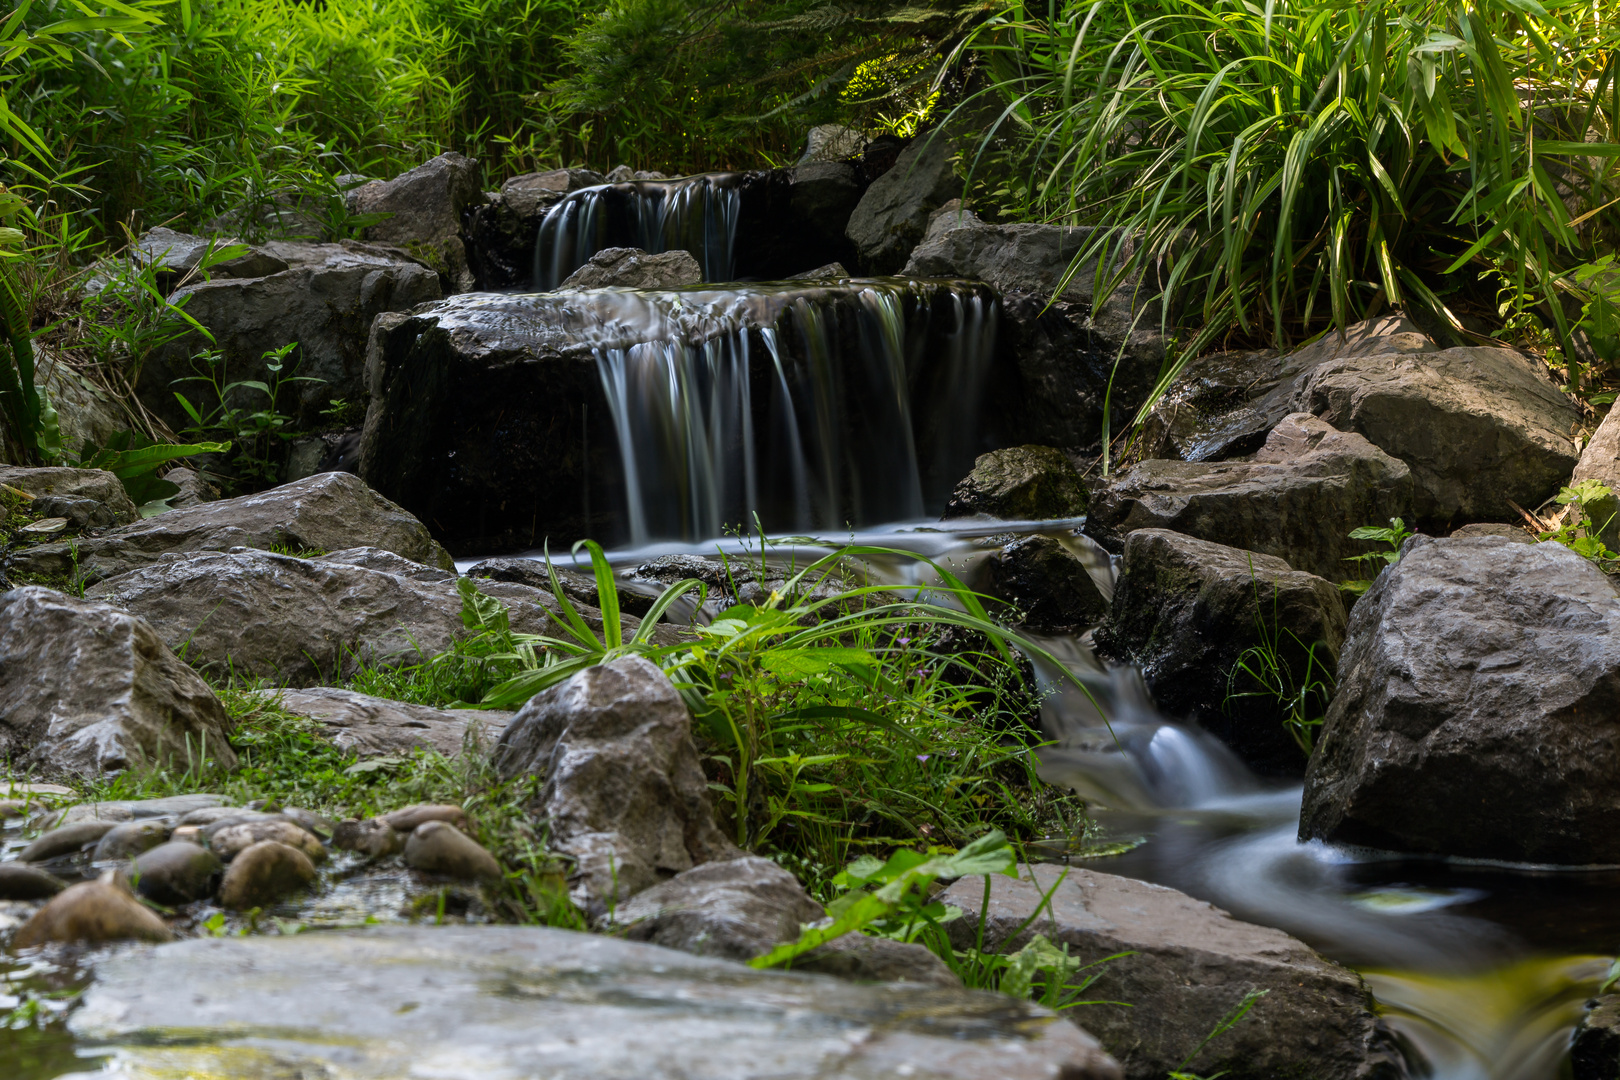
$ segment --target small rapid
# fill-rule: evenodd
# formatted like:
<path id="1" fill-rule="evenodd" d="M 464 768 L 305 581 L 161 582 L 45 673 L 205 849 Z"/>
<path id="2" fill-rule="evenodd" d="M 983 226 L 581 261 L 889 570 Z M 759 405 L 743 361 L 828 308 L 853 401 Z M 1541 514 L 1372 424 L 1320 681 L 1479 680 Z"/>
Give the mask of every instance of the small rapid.
<path id="1" fill-rule="evenodd" d="M 1281 929 L 1364 974 L 1412 1075 L 1437 1080 L 1557 1080 L 1568 1075 L 1570 1034 L 1605 976 L 1620 937 L 1620 873 L 1480 865 L 1349 850 L 1297 839 L 1301 787 L 1258 778 L 1213 736 L 1160 715 L 1135 669 L 1107 666 L 1095 656 L 1088 635 L 1041 637 L 1037 642 L 1064 670 L 1039 660 L 1036 675 L 1046 692 L 1041 718 L 1051 744 L 1041 751 L 1040 776 L 1086 797 L 1107 841 L 1136 845 L 1124 854 L 1081 865 L 1170 886 L 1221 907 L 1240 919 Z M 1081 554 L 1099 586 L 1111 592 L 1114 571 L 1108 554 L 1074 531 L 1079 521 L 1009 522 L 917 520 L 880 528 L 770 540 L 764 545 L 734 535 L 701 543 L 669 541 L 611 552 L 610 560 L 622 571 L 658 555 L 690 554 L 800 567 L 849 543 L 900 549 L 936 562 L 972 586 L 983 581 L 986 561 L 1012 538 L 1039 532 L 1055 536 Z M 925 590 L 936 581 L 925 563 L 902 557 L 866 557 L 865 571 L 872 582 Z M 1055 837 L 1048 846 L 1052 858 L 1066 859 L 1067 838 Z"/>
<path id="2" fill-rule="evenodd" d="M 538 230 L 534 254 L 534 289 L 545 292 L 556 288 L 595 253 L 609 247 L 636 247 L 653 254 L 682 249 L 695 253 L 707 282 L 733 281 L 737 230 L 740 214 L 742 173 L 714 173 L 667 180 L 643 180 L 592 186 L 569 193 L 546 213 Z"/>

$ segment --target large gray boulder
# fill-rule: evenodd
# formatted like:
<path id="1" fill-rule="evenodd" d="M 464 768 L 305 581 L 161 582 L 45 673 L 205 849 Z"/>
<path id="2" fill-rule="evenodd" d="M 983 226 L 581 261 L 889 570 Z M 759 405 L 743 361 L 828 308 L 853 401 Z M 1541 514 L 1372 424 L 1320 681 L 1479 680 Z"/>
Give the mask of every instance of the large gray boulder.
<path id="1" fill-rule="evenodd" d="M 956 485 L 943 517 L 950 518 L 981 514 L 1009 520 L 1053 519 L 1079 516 L 1086 511 L 1087 494 L 1078 472 L 1065 454 L 1055 448 L 1035 445 L 1025 445 L 991 451 L 978 457 L 970 474 Z"/>
<path id="2" fill-rule="evenodd" d="M 430 706 L 400 702 L 335 687 L 316 687 L 265 692 L 282 710 L 314 720 L 323 726 L 325 736 L 342 751 L 364 757 L 406 754 L 416 749 L 432 749 L 448 757 L 461 754 L 471 738 L 480 744 L 492 744 L 511 721 L 513 712 L 497 710 L 436 709 Z"/>
<path id="3" fill-rule="evenodd" d="M 1342 338 L 1333 333 L 1289 356 L 1227 354 L 1193 362 L 1156 410 L 1156 451 L 1193 460 L 1221 460 L 1253 451 L 1285 415 L 1308 411 L 1343 431 L 1354 431 L 1412 468 L 1417 515 L 1433 521 L 1510 520 L 1517 516 L 1513 503 L 1532 508 L 1557 492 L 1579 458 L 1573 438 L 1580 421 L 1578 410 L 1553 384 L 1540 362 L 1508 349 L 1488 347 L 1440 348 L 1407 320 L 1394 315 L 1356 325 Z"/>
<path id="4" fill-rule="evenodd" d="M 715 824 L 686 705 L 662 670 L 641 656 L 631 656 L 583 671 L 530 699 L 503 733 L 493 758 L 504 780 L 530 774 L 546 778 L 533 809 L 549 823 L 550 847 L 576 860 L 576 902 L 595 916 L 692 867 L 741 854 Z"/>
<path id="5" fill-rule="evenodd" d="M 780 943 L 798 939 L 803 926 L 825 917 L 825 911 L 807 893 L 792 874 L 773 861 L 755 855 L 698 865 L 639 893 L 615 910 L 612 923 L 625 928 L 625 937 L 704 956 L 745 961 L 766 953 Z"/>
<path id="6" fill-rule="evenodd" d="M 14 568 L 35 574 L 80 574 L 85 581 L 94 582 L 152 564 L 170 555 L 210 551 L 221 552 L 240 547 L 326 553 L 365 545 L 386 550 L 406 559 L 442 568 L 451 565 L 450 558 L 416 518 L 375 492 L 353 474 L 336 472 L 319 474 L 259 493 L 171 510 L 94 537 L 35 546 L 14 556 Z"/>
<path id="7" fill-rule="evenodd" d="M 1139 666 L 1156 703 L 1168 716 L 1189 720 L 1227 742 L 1251 767 L 1268 774 L 1301 775 L 1307 758 L 1284 726 L 1285 711 L 1269 697 L 1227 697 L 1256 688 L 1241 675 L 1231 675 L 1242 654 L 1253 646 L 1275 642 L 1280 662 L 1300 686 L 1314 663 L 1317 679 L 1332 679 L 1346 631 L 1346 614 L 1339 589 L 1319 576 L 1295 570 L 1283 560 L 1160 529 L 1140 529 L 1127 535 L 1107 621 L 1095 632 L 1097 648 L 1109 658 Z"/>
<path id="8" fill-rule="evenodd" d="M 434 158 L 388 181 L 372 181 L 347 193 L 350 210 L 356 214 L 389 214 L 389 218 L 366 228 L 365 239 L 401 246 L 439 271 L 446 292 L 464 292 L 476 287 L 462 234 L 464 215 L 483 201 L 478 163 L 454 151 Z"/>
<path id="9" fill-rule="evenodd" d="M 1014 539 L 988 560 L 991 595 L 1011 604 L 1019 625 L 1043 632 L 1071 631 L 1077 633 L 1099 622 L 1107 612 L 1109 601 L 1088 571 L 1087 560 L 1074 548 L 1075 540 L 1051 535 L 1035 534 Z"/>
<path id="10" fill-rule="evenodd" d="M 1096 229 L 1035 224 L 987 224 L 954 203 L 937 210 L 924 240 L 916 247 L 903 271 L 908 276 L 970 278 L 987 282 L 1002 296 L 999 349 L 1010 357 L 1023 384 L 1023 405 L 1018 411 L 1018 438 L 1064 446 L 1086 446 L 1099 439 L 1105 398 L 1110 404 L 1114 433 L 1121 431 L 1157 381 L 1165 356 L 1158 288 L 1137 278 L 1129 279 L 1104 298 L 1095 297 L 1097 257 L 1089 260 L 1063 284 L 1072 263 L 1098 236 Z M 1129 246 L 1116 257 L 1129 257 Z"/>
<path id="11" fill-rule="evenodd" d="M 913 248 L 923 239 L 931 212 L 961 193 L 962 185 L 953 168 L 954 149 L 945 133 L 919 135 L 899 156 L 894 167 L 871 183 L 852 212 L 845 233 L 855 246 L 865 271 L 878 274 L 896 273 L 904 267 Z"/>
<path id="12" fill-rule="evenodd" d="M 88 500 L 103 507 L 111 521 L 119 523 L 134 522 L 138 516 L 136 508 L 119 479 L 111 472 L 100 469 L 81 469 L 61 466 L 29 467 L 0 465 L 0 483 L 33 496 L 37 500 Z"/>
<path id="13" fill-rule="evenodd" d="M 1416 536 L 1405 545 L 1400 562 L 1384 571 L 1351 613 L 1338 688 L 1306 777 L 1300 836 L 1406 852 L 1536 863 L 1609 864 L 1620 862 L 1620 751 L 1611 728 L 1620 703 L 1620 600 L 1606 575 L 1585 559 L 1555 542 L 1527 545 L 1496 537 L 1436 540 Z"/>
<path id="14" fill-rule="evenodd" d="M 337 559 L 296 557 L 243 548 L 224 552 L 194 552 L 167 558 L 98 583 L 86 592 L 142 617 L 192 664 L 214 672 L 258 676 L 283 686 L 308 687 L 350 677 L 363 665 L 385 668 L 424 662 L 470 634 L 461 619 L 462 602 L 451 573 L 418 566 L 414 571 L 390 565 L 378 569 Z M 482 582 L 479 590 L 507 603 L 513 629 L 528 633 L 557 633 L 548 613 L 556 604 L 551 594 L 510 583 Z"/>
<path id="15" fill-rule="evenodd" d="M 103 603 L 78 599 L 38 586 L 25 586 L 0 595 L 0 756 L 18 770 L 91 776 L 162 765 L 200 769 L 208 758 L 223 768 L 234 768 L 237 759 L 226 740 L 229 720 L 211 688 L 170 650 L 147 622 Z"/>
<path id="16" fill-rule="evenodd" d="M 1244 1080 L 1292 1076 L 1326 1080 L 1362 1080 L 1403 1077 L 1394 1048 L 1374 1014 L 1372 997 L 1357 974 L 1330 962 L 1279 930 L 1243 923 L 1211 905 L 1166 887 L 1082 869 L 1043 864 L 1020 866 L 1018 879 L 992 876 L 990 902 L 984 917 L 985 949 L 1012 953 L 1038 932 L 1086 963 L 1098 963 L 1097 980 L 1086 991 L 1085 1024 L 1121 1063 L 1129 1080 L 1161 1080 L 1173 1070 Z M 984 877 L 961 878 L 938 898 L 965 913 L 947 927 L 958 949 L 974 945 L 984 907 Z M 1251 990 L 1266 991 L 1243 1020 L 1187 1061 L 1216 1025 Z M 1020 933 L 1046 892 L 1054 888 L 1049 909 Z"/>
<path id="17" fill-rule="evenodd" d="M 262 276 L 213 278 L 188 284 L 169 298 L 212 334 L 212 342 L 194 331 L 154 351 L 142 364 L 136 389 L 145 405 L 178 430 L 190 422 L 173 397 L 177 390 L 204 411 L 215 406 L 204 383 L 174 381 L 198 374 L 193 357 L 207 348 L 223 352 L 226 381 L 268 378 L 263 353 L 296 342 L 291 372 L 323 381 L 292 384 L 278 406 L 312 424 L 333 397 L 357 402 L 365 399 L 362 377 L 367 332 L 379 313 L 406 310 L 443 296 L 436 272 L 402 251 L 354 241 L 335 243 L 274 241 L 259 249 L 276 263 L 265 263 Z"/>
<path id="18" fill-rule="evenodd" d="M 1168 529 L 1232 547 L 1278 557 L 1294 567 L 1338 583 L 1356 574 L 1346 559 L 1366 549 L 1347 535 L 1361 525 L 1384 525 L 1392 518 L 1411 516 L 1414 488 L 1409 468 L 1358 434 L 1343 432 L 1304 412 L 1283 417 L 1251 460 L 1197 463 L 1152 458 L 1136 465 L 1094 495 L 1088 527 L 1121 535 L 1142 528 Z"/>
<path id="19" fill-rule="evenodd" d="M 901 987 L 861 987 L 818 976 L 752 970 L 744 965 L 601 936 L 540 927 L 423 925 L 296 935 L 200 939 L 106 959 L 70 1022 L 74 1035 L 105 1047 L 132 1076 L 171 1069 L 177 1050 L 163 1034 L 186 1030 L 185 1056 L 232 1080 L 262 1076 L 267 1055 L 285 1075 L 342 1075 L 366 1080 L 422 1074 L 445 1080 L 489 1080 L 494 1077 L 632 1077 L 662 1080 L 693 1076 L 724 1080 L 1119 1080 L 1119 1067 L 1079 1028 L 1039 1006 L 990 993 Z M 243 1042 L 263 1037 L 273 1049 L 244 1056 Z M 153 993 L 154 986 L 187 988 L 184 994 Z"/>
<path id="20" fill-rule="evenodd" d="M 635 248 L 614 247 L 599 250 L 582 266 L 567 277 L 558 287 L 557 291 L 583 290 L 609 287 L 655 289 L 669 289 L 695 285 L 703 280 L 702 267 L 690 253 L 681 249 L 654 254 Z"/>

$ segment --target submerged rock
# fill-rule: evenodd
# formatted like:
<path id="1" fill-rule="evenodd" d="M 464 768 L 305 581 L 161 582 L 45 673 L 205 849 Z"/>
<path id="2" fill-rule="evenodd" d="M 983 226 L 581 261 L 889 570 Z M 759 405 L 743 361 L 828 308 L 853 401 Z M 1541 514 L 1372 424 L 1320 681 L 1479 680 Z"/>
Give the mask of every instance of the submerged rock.
<path id="1" fill-rule="evenodd" d="M 77 852 L 97 843 L 116 827 L 114 822 L 81 822 L 53 828 L 34 840 L 17 855 L 18 859 L 25 862 L 42 862 Z"/>
<path id="2" fill-rule="evenodd" d="M 534 808 L 549 824 L 550 847 L 577 861 L 577 902 L 594 915 L 695 865 L 736 856 L 737 850 L 716 827 L 685 703 L 663 672 L 647 659 L 631 656 L 583 671 L 532 698 L 503 733 L 493 758 L 503 780 L 529 774 L 546 778 Z"/>
<path id="3" fill-rule="evenodd" d="M 71 597 L 39 586 L 26 586 L 0 595 L 0 755 L 17 767 L 59 773 L 95 775 L 172 763 L 182 768 L 201 767 L 208 758 L 223 768 L 234 768 L 237 758 L 225 739 L 230 720 L 210 687 L 166 646 L 150 623 L 105 604 Z"/>
<path id="4" fill-rule="evenodd" d="M 329 553 L 365 544 L 391 551 L 407 559 L 443 567 L 451 566 L 448 556 L 419 521 L 348 473 L 323 473 L 264 492 L 172 510 L 93 538 L 39 545 L 17 554 L 14 565 L 25 572 L 48 574 L 79 572 L 89 583 L 162 562 L 166 555 L 226 551 L 239 547 Z"/>
<path id="5" fill-rule="evenodd" d="M 279 691 L 278 704 L 285 711 L 316 720 L 324 727 L 326 737 L 344 752 L 366 757 L 406 753 L 418 748 L 431 749 L 450 757 L 462 752 L 469 737 L 475 736 L 479 742 L 495 742 L 512 718 L 513 712 L 494 710 L 451 710 L 394 701 L 331 686 Z"/>
<path id="6" fill-rule="evenodd" d="M 69 1023 L 76 1036 L 105 1043 L 127 1071 L 187 1068 L 243 1078 L 260 1060 L 232 1071 L 244 1039 L 273 1037 L 276 1066 L 309 1074 L 338 1069 L 358 1077 L 394 1077 L 427 1070 L 442 1080 L 484 1080 L 496 1076 L 644 1077 L 668 1075 L 696 1061 L 701 1075 L 719 1080 L 809 1080 L 830 1077 L 959 1080 L 1119 1080 L 1119 1069 L 1080 1028 L 1038 1006 L 989 993 L 915 987 L 857 986 L 817 976 L 754 971 L 739 964 L 598 936 L 539 927 L 388 927 L 290 936 L 195 940 L 104 962 Z M 178 1028 L 188 1032 L 184 1047 L 156 1037 Z M 185 986 L 186 994 L 153 994 L 153 986 Z"/>
<path id="7" fill-rule="evenodd" d="M 993 451 L 978 457 L 972 472 L 957 485 L 946 508 L 945 517 L 950 518 L 980 514 L 1011 520 L 1032 520 L 1075 517 L 1084 513 L 1087 505 L 1087 494 L 1078 474 L 1066 455 L 1052 447 L 1026 445 Z"/>
<path id="8" fill-rule="evenodd" d="M 625 928 L 625 937 L 701 956 L 746 960 L 762 955 L 781 943 L 797 939 L 803 925 L 823 918 L 825 913 L 793 875 L 774 862 L 756 855 L 698 865 L 638 894 L 614 910 L 613 926 Z"/>
<path id="9" fill-rule="evenodd" d="M 503 876 L 500 865 L 486 849 L 447 821 L 425 821 L 413 830 L 404 844 L 404 859 L 406 864 L 417 870 L 464 880 L 497 880 Z"/>
<path id="10" fill-rule="evenodd" d="M 218 857 L 198 844 L 182 840 L 173 840 L 146 851 L 135 859 L 130 876 L 137 892 L 157 903 L 168 905 L 186 904 L 212 895 L 223 872 L 223 865 Z"/>
<path id="11" fill-rule="evenodd" d="M 268 838 L 252 844 L 240 852 L 231 862 L 220 885 L 219 900 L 223 907 L 239 910 L 266 906 L 314 881 L 317 873 L 313 863 L 304 851 Z"/>
<path id="12" fill-rule="evenodd" d="M 171 941 L 174 935 L 159 917 L 134 899 L 126 889 L 110 877 L 71 886 L 56 895 L 19 930 L 12 943 L 13 948 L 22 949 L 53 942 L 76 942 L 93 943 L 130 939 L 154 942 Z"/>
<path id="13" fill-rule="evenodd" d="M 668 289 L 696 285 L 703 280 L 702 268 L 691 254 L 683 249 L 654 254 L 635 248 L 612 247 L 596 251 L 585 264 L 566 278 L 558 287 L 557 291 L 583 290 L 609 287 L 651 289 Z"/>
<path id="14" fill-rule="evenodd" d="M 1292 569 L 1285 561 L 1160 529 L 1141 529 L 1128 534 L 1108 618 L 1095 634 L 1098 650 L 1112 659 L 1139 665 L 1156 704 L 1169 716 L 1193 722 L 1231 746 L 1254 769 L 1272 775 L 1301 775 L 1307 758 L 1284 726 L 1285 711 L 1272 697 L 1227 697 L 1256 688 L 1232 671 L 1249 648 L 1274 643 L 1276 656 L 1300 687 L 1311 667 L 1310 649 L 1319 645 L 1314 676 L 1330 689 L 1347 624 L 1340 591 L 1324 579 Z"/>
<path id="15" fill-rule="evenodd" d="M 1498 538 L 1432 540 L 1418 536 L 1405 545 L 1400 563 L 1386 569 L 1353 610 L 1340 666 L 1339 686 L 1306 777 L 1300 836 L 1398 851 L 1535 863 L 1620 864 L 1620 748 L 1613 736 L 1612 719 L 1620 710 L 1620 600 L 1603 571 L 1559 543 L 1525 545 Z"/>
<path id="16" fill-rule="evenodd" d="M 1018 880 L 994 876 L 984 931 L 985 948 L 1010 954 L 1039 932 L 1086 963 L 1102 961 L 1083 1012 L 1087 1026 L 1119 1060 L 1130 1080 L 1162 1080 L 1171 1071 L 1184 1069 L 1202 1077 L 1220 1073 L 1240 1079 L 1301 1075 L 1326 1080 L 1402 1077 L 1393 1043 L 1374 1015 L 1372 997 L 1357 974 L 1328 961 L 1279 930 L 1243 923 L 1211 905 L 1162 886 L 1076 868 L 1064 868 L 1044 864 L 1020 866 Z M 968 877 L 951 886 L 938 899 L 965 912 L 947 927 L 958 949 L 975 943 L 984 902 L 984 877 Z M 1251 990 L 1265 990 L 1245 1019 L 1188 1061 L 1221 1019 Z M 1047 890 L 1054 888 L 1048 910 L 1019 934 Z"/>
<path id="17" fill-rule="evenodd" d="M 1352 529 L 1365 525 L 1383 525 L 1396 516 L 1410 517 L 1413 503 L 1412 477 L 1408 467 L 1356 434 L 1341 432 L 1307 413 L 1287 415 L 1267 436 L 1265 444 L 1250 460 L 1209 463 L 1151 459 L 1134 466 L 1095 495 L 1087 528 L 1123 535 L 1141 527 L 1167 529 L 1228 546 L 1281 558 L 1294 567 L 1337 583 L 1357 574 L 1345 558 L 1361 553 L 1367 545 L 1347 538 Z"/>

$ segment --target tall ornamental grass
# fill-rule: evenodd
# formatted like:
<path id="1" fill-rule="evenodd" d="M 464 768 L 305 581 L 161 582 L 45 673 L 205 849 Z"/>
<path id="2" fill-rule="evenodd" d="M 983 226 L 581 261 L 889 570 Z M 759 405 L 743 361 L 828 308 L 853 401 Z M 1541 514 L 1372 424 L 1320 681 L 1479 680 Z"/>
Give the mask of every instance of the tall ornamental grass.
<path id="1" fill-rule="evenodd" d="M 1613 47 L 1620 6 L 1611 1 L 1545 4 L 1532 0 L 1297 0 L 1097 0 L 1010 4 L 965 40 L 958 55 L 979 61 L 997 112 L 972 161 L 981 185 L 1012 216 L 1103 227 L 1075 260 L 1070 275 L 1096 257 L 1099 288 L 1152 266 L 1183 304 L 1183 324 L 1199 328 L 1178 353 L 1185 358 L 1231 335 L 1281 347 L 1398 304 L 1466 338 L 1454 305 L 1484 272 L 1494 277 L 1514 306 L 1534 305 L 1566 337 L 1565 271 L 1588 260 L 1617 233 L 1614 124 L 1620 112 Z M 1162 373 L 1161 390 L 1179 371 L 1174 362 Z"/>

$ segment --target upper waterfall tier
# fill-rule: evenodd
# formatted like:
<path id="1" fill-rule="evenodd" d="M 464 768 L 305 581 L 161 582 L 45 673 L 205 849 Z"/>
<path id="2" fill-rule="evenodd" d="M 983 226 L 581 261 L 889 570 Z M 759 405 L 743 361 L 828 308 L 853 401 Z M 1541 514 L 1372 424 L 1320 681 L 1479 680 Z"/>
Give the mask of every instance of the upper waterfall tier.
<path id="1" fill-rule="evenodd" d="M 534 288 L 542 290 L 554 289 L 598 251 L 611 247 L 634 247 L 653 253 L 682 249 L 690 251 L 702 267 L 706 282 L 730 281 L 735 275 L 735 249 L 745 173 L 713 173 L 668 180 L 626 182 L 585 188 L 569 194 L 548 211 L 539 228 L 534 253 Z"/>
<path id="2" fill-rule="evenodd" d="M 564 543 L 586 536 L 617 544 L 712 537 L 735 528 L 822 529 L 938 515 L 951 487 L 987 446 L 983 411 L 995 353 L 997 302 L 989 287 L 972 282 L 891 278 L 660 291 L 608 289 L 562 293 L 461 295 L 408 315 L 384 317 L 374 329 L 367 375 L 372 397 L 361 466 L 367 481 L 429 522 L 455 549 L 482 550 Z"/>

